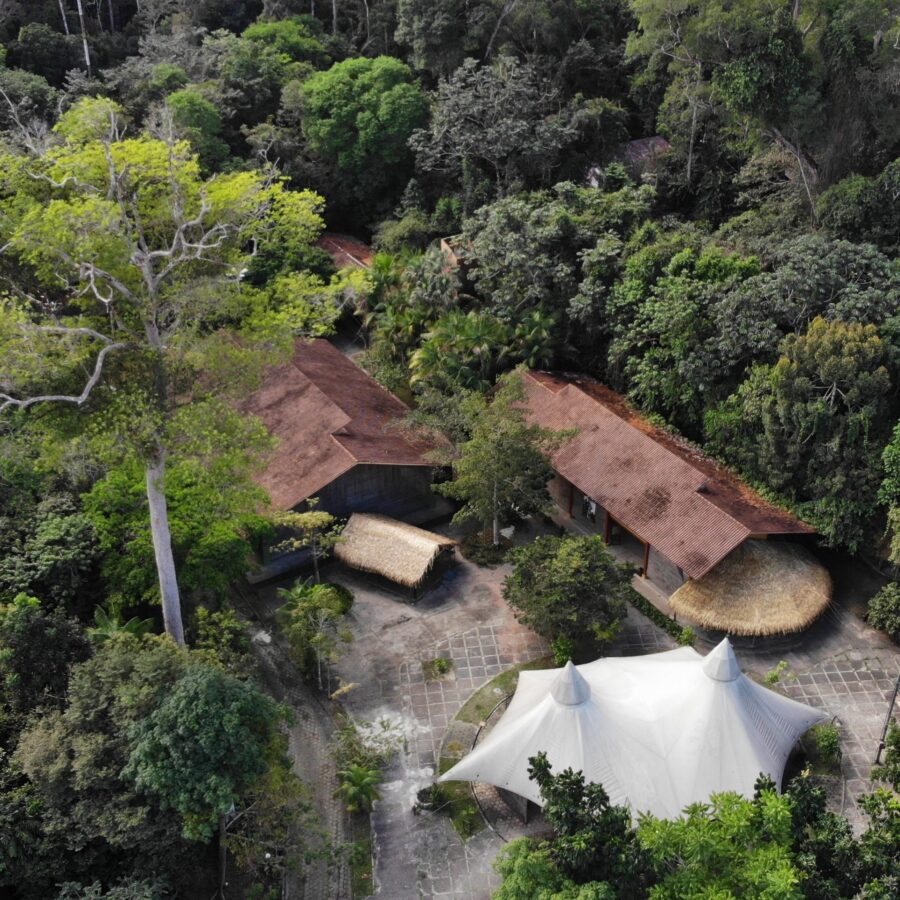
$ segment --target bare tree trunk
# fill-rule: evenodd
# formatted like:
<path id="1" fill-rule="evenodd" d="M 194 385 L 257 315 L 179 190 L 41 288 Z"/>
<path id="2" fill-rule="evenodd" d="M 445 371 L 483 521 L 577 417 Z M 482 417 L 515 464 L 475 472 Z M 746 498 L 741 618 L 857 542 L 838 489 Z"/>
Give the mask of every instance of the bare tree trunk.
<path id="1" fill-rule="evenodd" d="M 111 33 L 112 31 L 114 34 L 117 29 L 116 26 L 116 20 L 114 6 L 114 0 L 107 0 L 108 12 Z"/>
<path id="2" fill-rule="evenodd" d="M 176 574 L 169 527 L 167 506 L 164 489 L 165 454 L 161 447 L 146 466 L 146 488 L 150 514 L 151 533 L 159 581 L 165 631 L 179 645 L 185 644 L 179 591 Z"/>
<path id="3" fill-rule="evenodd" d="M 88 76 L 90 77 L 92 73 L 91 63 L 88 44 L 86 36 L 84 13 L 82 0 L 76 0 L 83 46 L 83 50 L 85 59 Z"/>
<path id="4" fill-rule="evenodd" d="M 689 187 L 692 179 L 693 160 L 698 113 L 698 102 L 696 96 L 691 99 L 692 115 L 689 144 L 686 168 L 686 180 Z"/>
<path id="5" fill-rule="evenodd" d="M 519 0 L 508 0 L 501 12 L 495 25 L 486 50 L 484 56 L 485 61 L 489 60 L 492 54 L 494 44 L 502 24 L 507 15 L 514 9 Z"/>
<path id="6" fill-rule="evenodd" d="M 313 535 L 310 543 L 312 554 L 315 580 L 317 584 L 321 583 L 318 561 L 318 544 L 317 537 Z"/>
<path id="7" fill-rule="evenodd" d="M 497 503 L 497 488 L 495 482 L 493 492 L 493 513 L 492 532 L 493 544 L 495 547 L 500 545 L 500 538 L 499 521 Z"/>
<path id="8" fill-rule="evenodd" d="M 70 33 L 65 8 L 63 4 L 63 0 L 58 0 L 58 4 L 63 25 L 65 34 L 68 36 Z"/>
<path id="9" fill-rule="evenodd" d="M 333 34 L 337 36 L 338 30 L 338 11 L 337 0 L 332 0 L 332 22 Z"/>

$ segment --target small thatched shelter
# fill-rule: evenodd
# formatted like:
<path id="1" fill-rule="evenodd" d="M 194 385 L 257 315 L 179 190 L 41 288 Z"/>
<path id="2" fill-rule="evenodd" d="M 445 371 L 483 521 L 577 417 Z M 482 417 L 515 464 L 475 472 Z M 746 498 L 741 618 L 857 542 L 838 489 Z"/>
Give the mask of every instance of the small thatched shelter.
<path id="1" fill-rule="evenodd" d="M 343 531 L 341 539 L 335 547 L 335 556 L 346 565 L 359 570 L 376 574 L 414 590 L 418 588 L 436 563 L 444 554 L 452 555 L 456 544 L 454 540 L 379 514 L 353 513 Z"/>
<path id="2" fill-rule="evenodd" d="M 781 541 L 747 540 L 702 578 L 686 582 L 668 600 L 675 612 L 705 628 L 737 635 L 765 635 L 794 633 L 808 627 L 827 607 L 831 599 L 832 586 L 829 574 L 810 552 L 797 544 Z"/>

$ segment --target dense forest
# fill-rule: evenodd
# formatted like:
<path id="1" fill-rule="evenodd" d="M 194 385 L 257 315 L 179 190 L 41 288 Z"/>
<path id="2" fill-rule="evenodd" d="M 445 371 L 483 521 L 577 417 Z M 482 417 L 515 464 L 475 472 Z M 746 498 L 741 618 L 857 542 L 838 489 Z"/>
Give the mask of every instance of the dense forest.
<path id="1" fill-rule="evenodd" d="M 228 589 L 274 531 L 267 497 L 252 479 L 273 444 L 264 427 L 234 407 L 294 339 L 348 329 L 363 343 L 365 368 L 456 442 L 471 426 L 460 411 L 518 365 L 586 373 L 622 392 L 655 422 L 692 440 L 816 527 L 824 543 L 895 573 L 900 559 L 900 22 L 896 5 L 880 0 L 148 0 L 0 0 L 0 884 L 16 898 L 195 896 L 200 857 L 215 871 L 217 835 L 262 889 L 278 885 L 287 857 L 313 847 L 303 836 L 309 802 L 284 753 L 283 711 L 252 679 L 245 636 L 227 601 Z M 371 270 L 339 270 L 316 242 L 326 228 L 368 241 L 376 252 Z M 900 635 L 900 591 L 888 592 L 881 621 Z M 224 812 L 232 807 L 254 811 L 220 836 Z M 274 863 L 260 847 L 286 848 Z"/>

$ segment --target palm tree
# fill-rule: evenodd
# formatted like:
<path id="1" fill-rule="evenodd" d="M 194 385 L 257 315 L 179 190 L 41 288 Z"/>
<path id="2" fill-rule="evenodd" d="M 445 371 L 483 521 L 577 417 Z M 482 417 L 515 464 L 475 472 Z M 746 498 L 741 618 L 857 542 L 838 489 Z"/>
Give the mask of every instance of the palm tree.
<path id="1" fill-rule="evenodd" d="M 89 638 L 96 643 L 102 643 L 117 634 L 128 634 L 139 636 L 149 633 L 153 628 L 154 622 L 152 618 L 144 619 L 133 617 L 126 622 L 122 622 L 120 614 L 116 611 L 110 613 L 102 607 L 97 607 L 94 615 L 96 626 L 87 630 Z"/>
<path id="2" fill-rule="evenodd" d="M 529 313 L 514 326 L 512 337 L 513 351 L 516 357 L 529 368 L 549 368 L 552 364 L 554 356 L 555 333 L 557 322 L 556 317 L 537 308 Z"/>
<path id="3" fill-rule="evenodd" d="M 337 773 L 342 782 L 333 796 L 342 798 L 349 812 L 370 812 L 375 801 L 382 798 L 377 788 L 382 775 L 378 769 L 356 764 L 352 764 Z"/>

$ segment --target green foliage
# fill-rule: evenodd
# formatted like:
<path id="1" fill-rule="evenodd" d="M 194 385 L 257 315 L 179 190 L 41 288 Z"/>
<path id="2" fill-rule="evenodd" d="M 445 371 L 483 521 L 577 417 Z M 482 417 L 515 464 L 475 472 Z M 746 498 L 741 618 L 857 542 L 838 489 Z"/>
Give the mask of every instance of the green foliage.
<path id="1" fill-rule="evenodd" d="M 0 606 L 0 704 L 6 712 L 0 715 L 0 732 L 9 724 L 3 720 L 9 713 L 21 717 L 43 707 L 60 708 L 64 703 L 70 667 L 87 659 L 91 654 L 91 648 L 82 628 L 76 621 L 67 618 L 58 610 L 47 612 L 36 599 L 21 594 L 10 605 Z"/>
<path id="2" fill-rule="evenodd" d="M 713 795 L 709 802 L 689 806 L 683 819 L 661 820 L 648 816 L 641 817 L 638 835 L 641 847 L 666 874 L 660 884 L 651 889 L 649 896 L 655 898 L 672 898 L 690 895 L 768 897 L 801 900 L 804 896 L 801 886 L 801 876 L 792 859 L 791 802 L 772 790 L 765 790 L 751 802 L 734 794 Z"/>
<path id="3" fill-rule="evenodd" d="M 579 537 L 559 537 L 541 536 L 530 545 L 512 550 L 510 556 L 515 568 L 504 584 L 503 596 L 514 609 L 518 619 L 549 639 L 564 638 L 579 644 L 594 631 L 614 629 L 625 614 L 625 600 L 630 587 L 631 570 L 627 567 L 617 564 L 599 536 Z"/>
<path id="4" fill-rule="evenodd" d="M 304 103 L 303 132 L 313 153 L 334 164 L 344 180 L 349 198 L 365 202 L 376 202 L 397 188 L 409 171 L 412 157 L 406 143 L 414 129 L 423 124 L 427 116 L 426 99 L 407 66 L 394 58 L 381 56 L 374 59 L 356 58 L 337 63 L 328 70 L 314 74 L 301 87 Z"/>
<path id="5" fill-rule="evenodd" d="M 375 801 L 382 798 L 376 787 L 382 778 L 380 770 L 359 765 L 352 764 L 337 773 L 340 784 L 334 796 L 341 799 L 349 812 L 370 812 Z"/>
<path id="6" fill-rule="evenodd" d="M 163 894 L 163 887 L 159 882 L 142 879 L 123 879 L 105 891 L 100 881 L 95 881 L 86 885 L 67 883 L 60 886 L 55 900 L 158 900 Z"/>
<path id="7" fill-rule="evenodd" d="M 782 677 L 787 670 L 789 665 L 786 660 L 782 660 L 768 672 L 766 674 L 764 679 L 766 684 L 770 685 L 774 685 L 779 683 Z"/>
<path id="8" fill-rule="evenodd" d="M 882 462 L 884 470 L 884 478 L 879 489 L 879 499 L 887 508 L 888 528 L 891 540 L 889 557 L 893 563 L 900 564 L 900 421 L 893 429 L 892 438 L 885 447 L 882 457 Z"/>
<path id="9" fill-rule="evenodd" d="M 333 515 L 324 510 L 317 509 L 318 498 L 313 497 L 306 500 L 307 509 L 302 512 L 282 512 L 276 515 L 275 520 L 276 524 L 292 533 L 292 536 L 279 543 L 275 549 L 280 552 L 290 552 L 309 548 L 314 567 L 316 583 L 320 582 L 319 563 L 340 540 L 343 524 Z M 346 589 L 340 588 L 345 594 L 349 593 Z M 334 584 L 333 588 L 337 590 L 339 586 Z M 348 603 L 352 604 L 352 594 Z M 343 612 L 349 611 L 349 606 Z"/>
<path id="10" fill-rule="evenodd" d="M 453 665 L 453 660 L 445 657 L 439 657 L 434 659 L 425 661 L 421 664 L 426 682 L 438 681 L 445 675 L 452 671 Z"/>
<path id="11" fill-rule="evenodd" d="M 220 137 L 222 129 L 222 117 L 215 105 L 196 90 L 188 88 L 171 93 L 166 99 L 166 103 L 171 111 L 174 123 L 189 142 L 199 158 L 204 171 L 209 172 L 217 170 L 228 156 L 228 146 Z"/>
<path id="12" fill-rule="evenodd" d="M 546 456 L 566 435 L 527 424 L 521 404 L 525 396 L 520 374 L 515 371 L 503 377 L 490 402 L 475 393 L 468 398 L 469 420 L 473 423 L 470 438 L 460 445 L 458 456 L 453 463 L 454 481 L 436 485 L 435 490 L 446 496 L 463 501 L 463 506 L 454 516 L 455 522 L 477 522 L 487 528 L 492 527 L 494 546 L 500 543 L 499 524 L 516 516 L 527 516 L 548 511 L 553 506 L 546 486 L 553 473 Z"/>
<path id="13" fill-rule="evenodd" d="M 183 587 L 202 596 L 220 596 L 234 580 L 244 576 L 258 536 L 268 530 L 265 522 L 255 510 L 263 508 L 266 496 L 249 478 L 257 466 L 258 454 L 272 444 L 260 422 L 243 417 L 216 402 L 185 408 L 172 426 L 181 432 L 177 456 L 170 461 L 166 490 L 173 550 Z M 138 461 L 131 460 L 109 471 L 84 498 L 85 509 L 105 553 L 102 571 L 113 597 L 126 606 L 157 597 L 154 550 L 147 524 L 148 515 L 144 474 Z M 201 408 L 207 412 L 203 419 L 194 419 Z"/>
<path id="14" fill-rule="evenodd" d="M 180 823 L 122 773 L 132 751 L 131 727 L 150 716 L 188 667 L 188 656 L 167 640 L 120 635 L 98 646 L 93 658 L 71 669 L 65 707 L 39 716 L 20 735 L 13 762 L 24 775 L 30 800 L 23 821 L 41 838 L 29 859 L 14 860 L 9 875 L 40 890 L 40 885 L 54 885 L 64 880 L 90 880 L 98 874 L 110 882 L 126 874 L 138 878 L 164 878 L 174 874 L 189 860 L 180 835 Z"/>
<path id="15" fill-rule="evenodd" d="M 51 494 L 15 517 L 0 517 L 0 602 L 9 601 L 21 592 L 37 595 L 48 604 L 72 611 L 80 611 L 94 600 L 96 572 L 100 555 L 97 534 L 89 518 L 70 494 Z"/>
<path id="16" fill-rule="evenodd" d="M 539 786 L 544 804 L 544 815 L 553 830 L 553 838 L 545 844 L 549 857 L 560 872 L 577 883 L 594 882 L 606 883 L 615 887 L 622 898 L 637 898 L 646 895 L 646 889 L 653 879 L 647 856 L 637 842 L 631 823 L 631 813 L 627 807 L 612 805 L 606 792 L 600 784 L 586 784 L 583 774 L 567 769 L 554 774 L 545 754 L 541 753 L 529 760 L 529 777 Z"/>
<path id="17" fill-rule="evenodd" d="M 893 581 L 887 584 L 868 600 L 866 619 L 870 625 L 886 633 L 896 642 L 900 643 L 900 582 Z"/>
<path id="18" fill-rule="evenodd" d="M 834 184 L 820 195 L 817 201 L 817 212 L 821 224 L 836 236 L 858 242 L 871 242 L 886 250 L 897 250 L 900 221 L 896 206 L 897 189 L 900 184 L 900 160 L 896 159 L 885 167 L 877 177 L 851 175 Z"/>
<path id="19" fill-rule="evenodd" d="M 266 753 L 283 713 L 272 700 L 255 686 L 211 667 L 193 666 L 183 675 L 149 715 L 132 726 L 130 733 L 132 748 L 123 775 L 134 780 L 137 788 L 157 797 L 163 808 L 175 810 L 181 817 L 185 838 L 209 840 L 215 832 L 219 819 L 244 792 L 266 772 Z"/>
<path id="20" fill-rule="evenodd" d="M 896 791 L 900 791 L 900 725 L 895 721 L 891 721 L 886 737 L 883 760 L 882 764 L 873 767 L 872 774 L 873 778 L 887 782 Z"/>
<path id="21" fill-rule="evenodd" d="M 839 727 L 833 723 L 827 723 L 815 726 L 811 730 L 819 755 L 826 763 L 832 766 L 839 764 L 841 758 L 840 731 Z"/>
<path id="22" fill-rule="evenodd" d="M 688 626 L 682 628 L 677 638 L 676 639 L 679 646 L 693 646 L 696 639 L 696 635 L 694 629 Z"/>
<path id="23" fill-rule="evenodd" d="M 279 595 L 285 602 L 278 612 L 278 616 L 282 631 L 289 644 L 293 661 L 302 674 L 309 678 L 315 672 L 319 689 L 324 691 L 325 685 L 323 678 L 327 661 L 335 655 L 340 642 L 352 641 L 352 635 L 345 630 L 339 630 L 339 625 L 348 611 L 347 593 L 334 585 L 299 581 L 290 589 L 279 589 Z"/>
<path id="24" fill-rule="evenodd" d="M 195 649 L 207 651 L 227 670 L 233 674 L 240 676 L 246 675 L 251 666 L 250 643 L 245 626 L 232 609 L 226 607 L 213 612 L 205 607 L 199 607 L 195 612 L 193 626 L 195 638 L 192 644 Z"/>
<path id="25" fill-rule="evenodd" d="M 555 665 L 559 667 L 563 666 L 574 657 L 576 650 L 576 645 L 572 638 L 565 635 L 559 635 L 552 640 L 550 644 L 554 659 Z"/>
<path id="26" fill-rule="evenodd" d="M 815 524 L 829 543 L 855 551 L 861 544 L 878 489 L 880 452 L 883 445 L 891 382 L 886 363 L 886 350 L 874 327 L 815 318 L 805 335 L 789 335 L 782 344 L 783 355 L 774 366 L 757 366 L 733 396 L 705 418 L 710 444 L 752 478 L 765 482 L 795 503 L 799 511 Z"/>
<path id="27" fill-rule="evenodd" d="M 137 617 L 133 617 L 126 621 L 122 620 L 121 615 L 116 611 L 110 613 L 101 606 L 95 608 L 95 626 L 88 629 L 88 636 L 93 643 L 101 643 L 108 640 L 115 635 L 126 634 L 138 637 L 152 632 L 155 623 L 153 619 L 141 619 Z"/>

